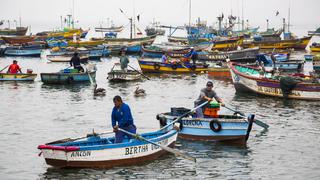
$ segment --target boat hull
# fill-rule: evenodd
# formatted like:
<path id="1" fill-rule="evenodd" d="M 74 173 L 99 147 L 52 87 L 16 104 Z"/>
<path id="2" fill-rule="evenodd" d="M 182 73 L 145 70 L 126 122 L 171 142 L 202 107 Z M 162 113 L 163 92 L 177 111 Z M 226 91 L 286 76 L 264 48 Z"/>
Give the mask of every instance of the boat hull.
<path id="1" fill-rule="evenodd" d="M 58 72 L 60 73 L 42 73 L 40 74 L 41 78 L 41 81 L 46 84 L 72 84 L 77 83 L 90 82 L 90 79 L 88 73 L 62 73 Z M 96 71 L 92 72 L 90 72 L 90 75 L 92 79 L 95 79 L 96 73 Z"/>
<path id="2" fill-rule="evenodd" d="M 72 168 L 110 168 L 118 166 L 126 166 L 140 164 L 153 160 L 157 158 L 166 152 L 157 146 L 147 142 L 136 140 L 132 140 L 134 141 L 115 144 L 110 144 L 84 147 L 82 146 L 73 148 L 73 150 L 69 151 L 64 149 L 58 148 L 48 145 L 41 145 L 38 147 L 42 152 L 46 162 L 49 165 L 57 167 Z M 152 142 L 159 143 L 164 146 L 168 146 L 173 147 L 176 141 L 177 135 L 177 130 L 172 130 L 167 133 L 158 137 L 152 138 Z M 145 136 L 142 133 L 141 136 Z"/>
<path id="3" fill-rule="evenodd" d="M 188 140 L 207 141 L 217 141 L 230 142 L 240 144 L 245 144 L 249 136 L 252 127 L 253 119 L 248 119 L 248 121 L 244 118 L 237 116 L 233 116 L 229 115 L 229 116 L 220 115 L 219 117 L 215 118 L 185 118 L 181 119 L 180 124 L 180 130 L 178 136 L 179 138 Z M 179 116 L 173 116 L 169 113 L 165 113 L 157 116 L 160 123 L 160 127 L 168 123 L 170 123 Z M 211 126 L 215 126 L 214 128 Z"/>
<path id="4" fill-rule="evenodd" d="M 139 64 L 141 69 L 143 72 L 156 73 L 204 73 L 208 71 L 208 68 L 203 66 L 204 65 L 197 65 L 195 69 L 192 64 L 188 63 L 190 64 L 185 63 L 183 67 L 181 64 L 177 64 L 163 63 L 152 61 L 147 61 L 139 60 Z"/>
<path id="5" fill-rule="evenodd" d="M 42 50 L 40 49 L 6 49 L 4 53 L 4 55 L 9 56 L 27 56 L 36 57 L 40 57 L 41 53 Z"/>
<path id="6" fill-rule="evenodd" d="M 0 81 L 34 81 L 34 80 L 37 76 L 37 74 L 23 74 L 25 73 L 19 74 L 14 74 L 4 73 L 0 73 Z"/>
<path id="7" fill-rule="evenodd" d="M 134 81 L 141 80 L 142 75 L 134 71 L 131 71 L 125 72 L 121 70 L 114 70 L 110 72 L 109 71 L 107 79 L 111 82 L 121 82 Z"/>
<path id="8" fill-rule="evenodd" d="M 280 82 L 281 81 L 262 77 L 259 77 L 258 73 L 255 75 L 249 75 L 241 72 L 235 67 L 242 65 L 238 65 L 234 66 L 231 62 L 227 65 L 229 65 L 234 86 L 237 92 L 247 92 L 259 94 L 268 96 L 279 97 L 283 98 L 284 96 L 282 91 L 280 87 Z M 291 99 L 312 100 L 320 100 L 320 83 L 298 83 L 288 96 L 287 98 Z M 247 66 L 242 66 L 243 68 Z"/>

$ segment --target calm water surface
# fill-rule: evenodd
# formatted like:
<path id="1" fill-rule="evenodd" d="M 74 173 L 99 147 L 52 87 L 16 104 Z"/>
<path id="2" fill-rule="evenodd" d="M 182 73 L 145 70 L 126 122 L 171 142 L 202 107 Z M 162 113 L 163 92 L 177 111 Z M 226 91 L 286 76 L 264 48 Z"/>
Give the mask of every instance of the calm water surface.
<path id="1" fill-rule="evenodd" d="M 115 95 L 121 95 L 126 103 L 130 105 L 139 133 L 153 131 L 159 127 L 155 117 L 157 113 L 169 111 L 171 107 L 192 107 L 194 101 L 209 78 L 206 74 L 193 77 L 189 75 L 152 76 L 150 81 L 146 80 L 135 82 L 119 84 L 113 84 L 106 81 L 107 73 L 117 58 L 107 58 L 100 61 L 90 62 L 97 64 L 97 85 L 107 90 L 107 96 L 94 98 L 90 84 L 81 85 L 63 86 L 43 85 L 39 76 L 35 82 L 30 83 L 0 82 L 0 96 L 1 100 L 0 109 L 0 179 L 214 179 L 319 179 L 320 175 L 320 123 L 319 102 L 295 101 L 263 97 L 247 94 L 236 94 L 232 84 L 227 81 L 214 80 L 217 92 L 229 105 L 247 113 L 255 113 L 257 118 L 269 124 L 270 130 L 263 132 L 258 126 L 254 126 L 246 147 L 242 147 L 223 144 L 179 140 L 177 148 L 197 158 L 197 164 L 181 158 L 169 154 L 159 159 L 144 165 L 114 168 L 109 170 L 97 169 L 59 169 L 48 166 L 42 157 L 38 157 L 39 151 L 37 145 L 55 140 L 70 137 L 81 137 L 93 131 L 102 132 L 111 130 L 110 114 L 113 106 L 112 99 Z M 31 68 L 36 72 L 55 72 L 69 65 L 66 63 L 49 63 L 45 59 L 35 58 L 16 58 L 23 69 Z M 133 93 L 137 86 L 146 90 L 148 96 L 142 97 L 135 97 Z M 0 58 L 0 68 L 12 63 L 12 58 Z M 131 56 L 130 64 L 138 69 L 137 60 Z M 222 109 L 223 113 L 231 113 L 226 110 Z"/>

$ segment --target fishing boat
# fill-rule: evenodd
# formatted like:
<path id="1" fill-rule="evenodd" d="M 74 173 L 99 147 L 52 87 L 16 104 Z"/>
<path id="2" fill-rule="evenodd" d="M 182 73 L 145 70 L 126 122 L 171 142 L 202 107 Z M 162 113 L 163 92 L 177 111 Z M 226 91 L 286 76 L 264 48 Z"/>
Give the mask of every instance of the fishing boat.
<path id="1" fill-rule="evenodd" d="M 37 74 L 31 73 L 20 73 L 16 74 L 4 73 L 0 73 L 0 81 L 34 81 L 34 80 L 37 76 Z"/>
<path id="2" fill-rule="evenodd" d="M 188 44 L 188 38 L 186 37 L 180 37 L 172 36 L 168 36 L 168 41 L 171 42 L 175 42 L 183 44 Z"/>
<path id="3" fill-rule="evenodd" d="M 74 47 L 90 47 L 94 46 L 101 45 L 104 43 L 104 40 L 90 40 L 88 41 L 68 41 L 68 45 Z"/>
<path id="4" fill-rule="evenodd" d="M 32 42 L 34 41 L 36 37 L 34 36 L 2 36 L 2 38 L 6 43 L 13 44 L 20 44 Z"/>
<path id="5" fill-rule="evenodd" d="M 272 72 L 265 72 L 261 75 L 261 71 L 258 67 L 252 66 L 242 65 L 237 63 L 229 62 L 228 65 L 230 69 L 234 86 L 237 92 L 246 92 L 255 93 L 268 96 L 279 97 L 283 97 L 292 99 L 313 100 L 320 100 L 320 83 L 314 78 L 304 75 L 299 74 L 299 81 L 294 78 L 294 76 L 277 76 L 272 74 Z"/>
<path id="6" fill-rule="evenodd" d="M 17 27 L 14 29 L 7 28 L 1 29 L 0 30 L 0 35 L 8 35 L 13 36 L 11 35 L 18 36 L 24 36 L 26 33 L 28 29 L 28 27 Z"/>
<path id="7" fill-rule="evenodd" d="M 314 43 L 316 42 L 312 43 L 312 45 L 310 47 L 311 52 L 320 52 L 320 43 Z"/>
<path id="8" fill-rule="evenodd" d="M 55 167 L 72 168 L 110 168 L 120 166 L 125 166 L 141 164 L 146 163 L 144 162 L 154 160 L 167 152 L 153 144 L 156 143 L 166 147 L 173 147 L 177 138 L 177 130 L 170 130 L 168 131 L 159 131 L 139 134 L 141 137 L 153 143 L 151 143 L 146 141 L 125 137 L 122 143 L 114 143 L 116 137 L 106 137 L 102 135 L 94 134 L 89 135 L 85 138 L 69 139 L 71 138 L 64 139 L 38 146 L 47 164 Z"/>
<path id="9" fill-rule="evenodd" d="M 152 36 L 150 36 L 138 38 L 104 38 L 104 42 L 107 44 L 115 42 L 122 42 L 135 43 L 148 44 L 152 44 L 156 37 L 156 35 Z"/>
<path id="10" fill-rule="evenodd" d="M 218 113 L 220 106 L 218 103 L 211 103 L 205 107 L 204 114 L 204 118 L 196 118 L 194 114 L 184 117 L 179 121 L 180 125 L 180 130 L 178 133 L 178 138 L 182 139 L 198 141 L 219 141 L 233 143 L 241 144 L 245 144 L 249 137 L 252 126 L 254 119 L 254 115 L 250 115 L 246 117 L 235 115 L 223 115 Z M 173 107 L 170 112 L 162 113 L 157 115 L 156 117 L 159 122 L 161 128 L 172 122 L 180 116 L 187 112 L 191 110 L 186 108 L 180 107 Z"/>
<path id="11" fill-rule="evenodd" d="M 74 53 L 72 52 L 70 53 L 54 54 L 50 54 L 46 56 L 47 60 L 53 62 L 70 62 L 71 58 L 72 58 Z M 89 58 L 89 54 L 79 54 L 80 61 L 83 62 L 87 62 Z"/>
<path id="12" fill-rule="evenodd" d="M 121 32 L 124 28 L 122 25 L 121 26 L 117 26 L 105 27 L 95 27 L 95 31 L 98 32 Z"/>
<path id="13" fill-rule="evenodd" d="M 7 56 L 26 56 L 39 57 L 41 54 L 42 49 L 44 49 L 44 46 L 40 44 L 37 44 L 33 45 L 24 45 L 14 46 L 10 46 L 6 48 L 4 54 Z"/>
<path id="14" fill-rule="evenodd" d="M 311 38 L 311 36 L 308 36 L 308 37 L 293 39 L 284 40 L 268 41 L 254 41 L 250 43 L 244 45 L 244 47 L 248 47 L 246 48 L 253 47 L 258 47 L 261 49 L 288 49 L 292 48 L 296 50 L 304 50 L 308 44 Z"/>
<path id="15" fill-rule="evenodd" d="M 93 79 L 95 79 L 96 73 L 96 69 L 94 68 L 86 72 L 78 72 L 77 69 L 65 69 L 55 73 L 40 73 L 41 79 L 42 82 L 46 84 L 71 84 L 85 82 L 90 82 L 90 77 Z"/>
<path id="16" fill-rule="evenodd" d="M 214 52 L 216 51 L 210 52 L 204 52 L 198 53 L 197 58 L 198 60 L 203 61 L 225 61 L 228 57 L 231 61 L 244 62 L 254 62 L 256 61 L 256 57 L 259 52 L 260 49 L 257 47 L 253 47 L 255 48 L 251 48 L 245 49 L 232 51 L 220 52 Z"/>
<path id="17" fill-rule="evenodd" d="M 230 70 L 226 64 L 224 63 L 226 62 L 221 62 L 211 66 L 211 64 L 209 69 L 208 67 L 208 76 L 213 77 L 216 79 L 220 79 L 231 80 L 231 75 Z"/>
<path id="18" fill-rule="evenodd" d="M 141 80 L 142 76 L 142 72 L 138 72 L 134 70 L 129 70 L 125 71 L 120 69 L 120 64 L 118 63 L 114 63 L 116 64 L 112 67 L 110 72 L 108 72 L 108 76 L 107 79 L 111 82 L 121 82 L 134 81 Z"/>
<path id="19" fill-rule="evenodd" d="M 229 51 L 232 50 L 236 50 L 238 46 L 242 46 L 244 38 L 245 37 L 241 36 L 239 37 L 232 37 L 225 40 L 215 40 L 213 46 L 212 45 L 212 50 L 225 50 Z"/>
<path id="20" fill-rule="evenodd" d="M 188 47 L 184 47 L 179 49 L 163 48 L 160 46 L 154 45 L 150 45 L 152 46 L 142 46 L 141 51 L 142 49 L 142 56 L 146 57 L 157 58 L 161 58 L 165 53 L 169 55 L 168 56 L 176 58 L 182 57 L 187 54 L 190 50 L 190 48 Z"/>
<path id="21" fill-rule="evenodd" d="M 285 72 L 302 72 L 303 70 L 305 61 L 303 60 L 286 60 L 282 61 L 277 59 L 275 59 L 275 62 L 273 62 L 270 54 L 264 54 L 262 53 L 257 55 L 257 62 L 263 62 L 264 66 L 272 68 L 278 68 L 280 71 Z"/>
<path id="22" fill-rule="evenodd" d="M 189 62 L 185 62 L 177 63 L 181 60 L 172 60 L 172 63 L 166 63 L 162 62 L 139 59 L 138 61 L 140 67 L 143 72 L 156 73 L 204 73 L 208 71 L 208 65 L 203 63 L 198 63 L 195 65 Z"/>
<path id="23" fill-rule="evenodd" d="M 318 54 L 319 55 L 315 55 L 313 59 L 313 70 L 317 73 L 319 74 L 320 72 L 320 55 Z"/>

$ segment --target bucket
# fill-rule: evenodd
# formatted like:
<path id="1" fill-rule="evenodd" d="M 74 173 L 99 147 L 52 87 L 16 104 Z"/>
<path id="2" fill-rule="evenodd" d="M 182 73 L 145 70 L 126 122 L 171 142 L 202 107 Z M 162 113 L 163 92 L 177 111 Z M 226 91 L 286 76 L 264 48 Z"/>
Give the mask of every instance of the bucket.
<path id="1" fill-rule="evenodd" d="M 204 115 L 207 116 L 217 118 L 218 116 L 218 112 L 220 109 L 220 104 L 217 102 L 211 101 L 207 107 L 205 107 L 204 111 Z"/>
<path id="2" fill-rule="evenodd" d="M 33 72 L 33 70 L 31 69 L 27 69 L 27 74 L 32 74 Z"/>

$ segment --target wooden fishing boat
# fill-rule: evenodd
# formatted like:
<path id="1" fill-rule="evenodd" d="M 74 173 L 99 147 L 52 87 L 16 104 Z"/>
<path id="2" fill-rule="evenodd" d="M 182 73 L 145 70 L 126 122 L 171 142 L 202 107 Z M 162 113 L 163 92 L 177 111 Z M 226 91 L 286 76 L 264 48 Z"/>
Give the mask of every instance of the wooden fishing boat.
<path id="1" fill-rule="evenodd" d="M 202 141 L 219 141 L 233 143 L 241 144 L 245 144 L 249 137 L 252 126 L 254 119 L 254 115 L 249 115 L 249 117 L 243 117 L 236 115 L 222 115 L 218 114 L 220 107 L 216 105 L 208 105 L 203 113 L 208 114 L 203 118 L 196 118 L 191 115 L 184 117 L 179 121 L 180 125 L 180 130 L 178 133 L 178 138 L 189 140 Z M 163 127 L 172 122 L 177 118 L 187 112 L 191 110 L 184 108 L 178 107 L 180 108 L 171 108 L 171 112 L 159 114 L 156 117 L 160 124 L 160 127 Z"/>
<path id="2" fill-rule="evenodd" d="M 271 72 L 264 72 L 262 76 L 259 68 L 252 66 L 248 66 L 235 63 L 229 61 L 228 65 L 230 69 L 234 86 L 237 92 L 251 92 L 263 95 L 271 96 L 276 97 L 284 97 L 292 99 L 315 100 L 320 100 L 320 83 L 316 79 L 312 79 L 312 77 L 304 76 L 299 77 L 300 81 L 292 80 L 292 76 L 280 77 L 282 76 L 273 76 Z"/>
<path id="3" fill-rule="evenodd" d="M 198 60 L 203 61 L 225 61 L 228 57 L 231 61 L 244 62 L 254 62 L 256 61 L 256 57 L 259 52 L 260 49 L 257 47 L 253 47 L 255 48 L 251 48 L 240 50 L 231 51 L 223 52 L 204 52 L 198 53 L 197 58 Z"/>
<path id="4" fill-rule="evenodd" d="M 111 82 L 121 82 L 134 81 L 141 80 L 142 76 L 142 72 L 140 73 L 136 71 L 132 70 L 127 70 L 126 72 L 120 69 L 120 65 L 119 63 L 115 63 L 115 64 L 111 69 L 111 70 L 108 74 L 108 75 L 107 79 Z"/>
<path id="5" fill-rule="evenodd" d="M 0 35 L 10 35 L 23 36 L 25 35 L 28 29 L 28 27 L 16 27 L 16 29 L 11 29 L 7 28 L 3 29 L 0 29 Z"/>
<path id="6" fill-rule="evenodd" d="M 172 36 L 168 36 L 168 41 L 171 42 L 176 42 L 184 44 L 188 44 L 188 38 L 184 37 L 178 37 Z"/>
<path id="7" fill-rule="evenodd" d="M 2 38 L 6 43 L 13 44 L 20 44 L 32 42 L 35 40 L 35 36 L 2 36 Z"/>
<path id="8" fill-rule="evenodd" d="M 270 41 L 254 41 L 248 44 L 245 44 L 244 47 L 260 47 L 260 49 L 288 49 L 292 48 L 296 50 L 300 50 L 298 49 L 304 50 L 308 44 L 311 38 L 311 36 L 309 36 L 307 37 L 295 39 L 286 40 Z"/>
<path id="9" fill-rule="evenodd" d="M 313 69 L 316 73 L 320 73 L 320 55 L 318 54 L 319 55 L 315 55 L 313 59 Z"/>
<path id="10" fill-rule="evenodd" d="M 231 80 L 231 76 L 230 69 L 228 67 L 224 66 L 215 66 L 208 68 L 208 75 L 217 79 L 226 79 Z"/>
<path id="11" fill-rule="evenodd" d="M 0 73 L 0 81 L 34 81 L 34 80 L 37 76 L 37 74 L 27 73 L 9 74 L 11 73 Z"/>
<path id="12" fill-rule="evenodd" d="M 141 164 L 146 163 L 144 162 L 154 160 L 167 152 L 158 147 L 146 141 L 138 140 L 130 138 L 124 138 L 123 143 L 114 143 L 115 137 L 107 137 L 100 135 L 93 134 L 84 138 L 78 138 L 75 140 L 69 138 L 37 146 L 40 149 L 47 164 L 55 167 L 72 168 L 110 168 L 120 166 L 125 166 Z M 167 147 L 173 147 L 176 141 L 177 135 L 177 130 L 170 130 L 168 131 L 159 131 L 140 134 L 143 138 Z"/>
<path id="13" fill-rule="evenodd" d="M 132 39 L 128 38 L 104 38 L 104 42 L 108 44 L 110 43 L 117 42 L 125 42 L 138 43 L 138 42 L 142 44 L 152 44 L 156 37 L 156 35 L 152 36 L 150 36 L 139 38 L 130 38 Z"/>
<path id="14" fill-rule="evenodd" d="M 88 41 L 75 41 L 77 42 L 72 41 L 68 41 L 68 45 L 74 47 L 90 47 L 94 46 L 101 45 L 104 43 L 104 40 L 92 40 Z"/>
<path id="15" fill-rule="evenodd" d="M 141 51 L 142 49 L 142 56 L 146 57 L 157 58 L 161 58 L 166 52 L 170 57 L 177 58 L 182 57 L 187 54 L 190 50 L 190 48 L 186 47 L 188 48 L 172 49 L 165 49 L 160 47 L 156 45 L 152 45 L 154 46 L 142 46 Z"/>
<path id="16" fill-rule="evenodd" d="M 120 32 L 125 28 L 122 26 L 112 26 L 110 27 L 95 27 L 95 31 L 98 32 Z"/>
<path id="17" fill-rule="evenodd" d="M 263 62 L 266 67 L 274 67 L 279 69 L 280 71 L 285 72 L 302 72 L 303 70 L 305 61 L 303 60 L 291 60 L 279 61 L 277 58 L 275 62 L 272 61 L 271 56 L 270 54 L 258 54 L 257 57 L 257 61 L 259 62 Z"/>
<path id="18" fill-rule="evenodd" d="M 310 47 L 311 52 L 320 52 L 320 43 L 312 43 L 312 45 Z"/>
<path id="19" fill-rule="evenodd" d="M 218 40 L 214 41 L 214 43 L 212 47 L 212 50 L 225 50 L 229 51 L 232 50 L 236 50 L 238 46 L 242 46 L 244 38 L 245 37 L 241 36 L 239 37 L 235 37 L 229 38 L 225 40 Z"/>
<path id="20" fill-rule="evenodd" d="M 59 71 L 61 72 L 53 73 L 40 73 L 41 79 L 42 82 L 46 84 L 71 84 L 85 82 L 90 82 L 90 80 L 89 73 L 91 77 L 93 79 L 95 79 L 96 74 L 96 70 L 95 69 L 88 72 L 78 72 L 74 69 L 66 69 L 64 70 Z"/>
<path id="21" fill-rule="evenodd" d="M 71 58 L 73 57 L 73 53 L 72 52 L 70 53 L 54 54 L 47 55 L 46 57 L 48 61 L 55 62 L 70 62 Z M 83 62 L 87 62 L 89 58 L 89 54 L 79 54 L 80 61 Z"/>
<path id="22" fill-rule="evenodd" d="M 143 72 L 156 73 L 204 73 L 208 71 L 208 65 L 202 63 L 200 64 L 193 65 L 193 64 L 188 62 L 182 63 L 164 63 L 155 61 L 151 61 L 139 59 L 138 61 L 140 67 Z"/>
<path id="23" fill-rule="evenodd" d="M 41 54 L 42 49 L 44 48 L 43 46 L 38 44 L 39 45 L 31 45 L 23 46 L 25 45 L 15 46 L 11 46 L 6 48 L 4 54 L 8 56 L 28 56 L 39 57 Z"/>

